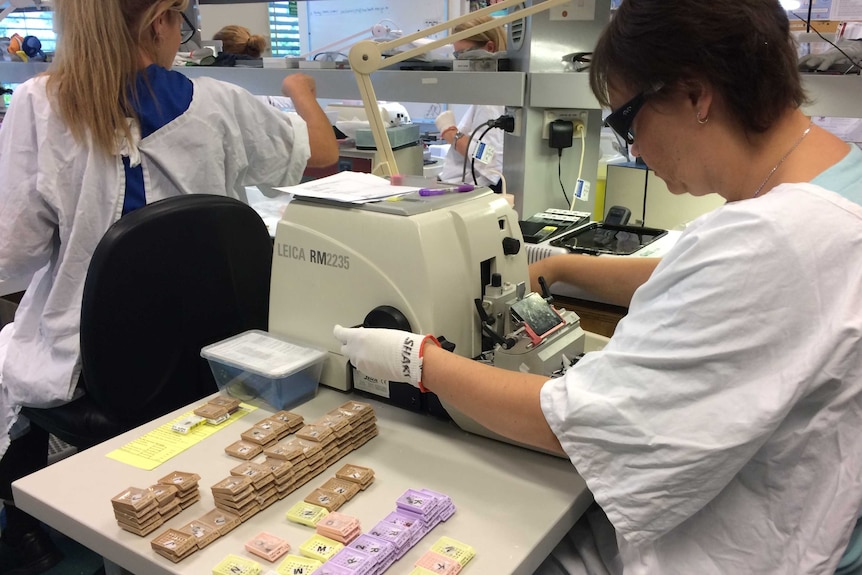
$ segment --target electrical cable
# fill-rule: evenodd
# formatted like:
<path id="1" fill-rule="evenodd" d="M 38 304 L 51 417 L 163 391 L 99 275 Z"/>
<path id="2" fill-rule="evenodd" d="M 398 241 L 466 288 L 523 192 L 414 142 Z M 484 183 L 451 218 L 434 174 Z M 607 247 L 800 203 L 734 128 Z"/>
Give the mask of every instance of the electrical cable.
<path id="1" fill-rule="evenodd" d="M 391 24 L 391 29 L 393 30 L 398 29 L 398 24 L 392 20 L 387 18 L 384 18 L 377 23 L 378 25 L 382 24 L 387 23 Z"/>
<path id="2" fill-rule="evenodd" d="M 477 178 L 475 170 L 475 163 L 476 159 L 474 155 L 471 159 L 471 172 L 473 179 L 473 184 L 478 186 Z M 477 144 L 482 141 L 482 140 L 487 133 L 489 131 L 495 126 L 489 125 L 483 133 L 478 137 Z M 469 145 L 468 150 L 469 152 Z"/>
<path id="3" fill-rule="evenodd" d="M 507 192 L 507 186 L 505 176 L 501 172 L 491 169 L 486 170 L 489 174 L 496 175 L 500 177 L 501 189 L 500 193 L 505 196 Z"/>
<path id="4" fill-rule="evenodd" d="M 461 182 L 466 183 L 467 160 L 470 155 L 470 146 L 477 132 L 483 128 L 490 125 L 494 121 L 489 119 L 489 121 L 479 125 L 473 131 L 470 135 L 467 144 L 466 152 L 464 156 L 462 167 L 462 173 Z"/>
<path id="5" fill-rule="evenodd" d="M 585 138 L 585 130 L 583 124 L 579 123 L 576 129 L 580 135 L 581 139 L 581 149 L 577 180 L 581 180 L 584 162 L 586 145 Z M 575 202 L 577 198 L 574 193 L 568 210 L 573 211 L 575 206 Z"/>
<path id="6" fill-rule="evenodd" d="M 462 173 L 461 182 L 466 183 L 467 158 L 470 156 L 470 146 L 477 132 L 484 127 L 493 128 L 500 128 L 507 132 L 511 132 L 514 131 L 514 118 L 507 114 L 505 114 L 495 119 L 489 120 L 479 125 L 470 135 L 467 144 L 467 152 L 464 156 L 462 167 Z M 474 177 L 474 184 L 475 182 L 475 175 Z"/>
<path id="7" fill-rule="evenodd" d="M 853 67 L 856 67 L 862 69 L 862 58 L 860 61 L 856 61 L 845 52 L 835 43 L 828 39 L 815 28 L 811 28 L 810 23 L 812 1 L 809 5 L 809 12 L 807 24 L 809 31 L 812 30 L 824 41 L 828 43 L 841 53 L 850 63 L 849 67 L 841 74 L 844 75 L 848 74 Z M 807 21 L 791 10 L 791 14 L 798 19 L 804 22 Z"/>
<path id="8" fill-rule="evenodd" d="M 312 60 L 317 61 L 319 57 L 323 56 L 324 57 L 321 61 L 337 61 L 337 58 L 340 57 L 347 61 L 348 56 L 341 52 L 337 52 L 328 51 L 324 52 L 319 52 L 313 56 Z"/>
<path id="9" fill-rule="evenodd" d="M 570 203 L 562 180 L 561 167 L 562 147 L 558 151 L 558 178 L 566 204 L 566 205 L 570 205 Z"/>

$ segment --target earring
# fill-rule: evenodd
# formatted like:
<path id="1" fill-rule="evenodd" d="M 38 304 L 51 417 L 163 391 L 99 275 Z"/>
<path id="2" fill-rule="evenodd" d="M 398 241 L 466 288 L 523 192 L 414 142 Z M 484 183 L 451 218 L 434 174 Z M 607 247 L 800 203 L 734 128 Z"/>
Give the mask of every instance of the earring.
<path id="1" fill-rule="evenodd" d="M 701 118 L 701 116 L 700 112 L 697 112 L 696 118 L 698 123 L 702 125 L 703 125 L 707 124 L 709 120 L 708 116 Z"/>

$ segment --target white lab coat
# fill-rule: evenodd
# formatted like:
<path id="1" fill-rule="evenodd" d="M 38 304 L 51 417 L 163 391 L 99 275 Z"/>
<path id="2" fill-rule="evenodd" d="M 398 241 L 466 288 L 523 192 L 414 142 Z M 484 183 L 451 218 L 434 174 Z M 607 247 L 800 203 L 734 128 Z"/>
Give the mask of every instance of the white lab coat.
<path id="1" fill-rule="evenodd" d="M 633 298 L 629 313 L 603 351 L 589 354 L 563 377 L 547 382 L 540 393 L 543 412 L 562 446 L 615 527 L 625 574 L 831 573 L 839 561 L 862 503 L 862 312 L 862 207 L 812 184 L 779 185 L 761 198 L 728 204 L 692 223 Z"/>
<path id="2" fill-rule="evenodd" d="M 46 77 L 37 77 L 19 86 L 0 130 L 0 279 L 33 276 L 13 323 L 6 328 L 2 341 L 7 341 L 0 379 L 0 456 L 8 446 L 8 432 L 22 405 L 42 407 L 68 401 L 74 393 L 79 371 L 79 320 L 83 283 L 92 253 L 107 228 L 120 217 L 124 200 L 125 174 L 120 157 L 104 157 L 88 145 L 78 143 L 49 105 L 45 89 Z M 305 121 L 266 105 L 241 88 L 209 78 L 194 79 L 192 102 L 184 114 L 134 145 L 126 145 L 127 154 L 140 157 L 149 202 L 184 193 L 215 193 L 243 198 L 246 184 L 292 185 L 298 183 L 311 152 Z"/>
<path id="3" fill-rule="evenodd" d="M 503 166 L 503 156 L 504 134 L 503 130 L 498 128 L 491 128 L 481 140 L 494 149 L 493 157 L 488 164 L 475 160 L 475 169 L 478 185 L 485 186 L 495 184 L 499 181 Z M 458 125 L 458 130 L 463 133 L 465 138 L 469 138 L 476 129 L 488 121 L 497 118 L 505 113 L 505 108 L 501 106 L 473 105 L 468 108 Z M 464 164 L 464 157 L 451 145 L 443 162 L 443 166 L 439 177 L 440 181 L 450 183 L 461 183 Z M 467 162 L 467 171 L 463 181 L 472 185 L 473 181 L 470 158 Z M 469 153 L 473 154 L 479 142 L 479 138 L 485 128 L 476 133 L 475 138 L 470 144 Z"/>

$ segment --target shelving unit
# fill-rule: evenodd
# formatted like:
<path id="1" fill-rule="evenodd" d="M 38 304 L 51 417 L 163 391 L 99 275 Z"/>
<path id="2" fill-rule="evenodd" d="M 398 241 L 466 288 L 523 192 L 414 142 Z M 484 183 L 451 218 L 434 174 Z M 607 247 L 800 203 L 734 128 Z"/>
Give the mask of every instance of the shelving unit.
<path id="1" fill-rule="evenodd" d="M 21 83 L 34 76 L 47 70 L 48 64 L 41 62 L 26 63 L 18 62 L 0 62 L 0 84 L 14 84 Z"/>
<path id="2" fill-rule="evenodd" d="M 431 72 L 408 70 L 382 70 L 371 75 L 378 99 L 411 102 L 443 102 L 465 104 L 483 104 L 520 107 L 524 105 L 526 89 L 526 74 L 522 72 L 508 72 L 480 73 L 444 71 L 440 72 Z M 326 99 L 359 99 L 360 97 L 354 74 L 349 70 L 333 70 L 258 68 L 176 67 L 176 70 L 190 77 L 208 76 L 235 83 L 258 95 L 281 95 L 281 82 L 286 75 L 301 72 L 313 77 L 317 85 L 317 96 Z"/>
<path id="3" fill-rule="evenodd" d="M 464 104 L 480 103 L 516 107 L 598 109 L 598 103 L 590 91 L 587 73 L 530 72 L 497 72 L 491 73 L 399 71 L 383 70 L 372 76 L 377 95 L 380 99 L 413 102 L 444 102 Z M 359 99 L 359 93 L 354 76 L 350 70 L 304 70 L 197 67 L 177 67 L 179 71 L 190 77 L 208 76 L 240 85 L 258 95 L 281 95 L 281 82 L 288 73 L 303 72 L 315 78 L 319 97 L 327 99 Z M 854 75 L 848 76 L 804 74 L 803 84 L 812 101 L 804 110 L 811 115 L 838 117 L 862 117 L 862 76 Z M 48 68 L 46 63 L 0 62 L 0 83 L 9 84 L 20 83 Z"/>
<path id="4" fill-rule="evenodd" d="M 530 74 L 530 88 L 528 96 L 528 105 L 535 108 L 564 108 L 595 110 L 601 108 L 590 90 L 588 73 L 540 72 Z"/>
<path id="5" fill-rule="evenodd" d="M 803 74 L 803 85 L 812 102 L 804 107 L 805 113 L 818 116 L 862 118 L 862 100 L 858 97 L 862 92 L 862 76 L 856 75 L 843 76 L 819 74 Z M 598 103 L 590 91 L 588 73 L 531 73 L 529 77 L 530 88 L 527 100 L 528 106 L 537 108 L 599 109 Z"/>
<path id="6" fill-rule="evenodd" d="M 507 161 L 504 169 L 509 191 L 515 195 L 516 209 L 521 213 L 533 213 L 558 204 L 561 196 L 557 182 L 558 157 L 550 152 L 540 134 L 544 109 L 566 109 L 583 110 L 588 113 L 587 148 L 583 178 L 593 182 L 599 155 L 598 145 L 602 115 L 597 101 L 590 91 L 588 74 L 549 70 L 526 72 L 493 72 L 475 73 L 444 71 L 434 72 L 399 70 L 381 70 L 371 76 L 378 99 L 387 101 L 468 104 L 484 103 L 511 107 L 520 118 L 521 131 L 506 138 Z M 245 68 L 179 67 L 175 69 L 191 77 L 207 76 L 237 84 L 258 95 L 281 95 L 281 84 L 287 74 L 302 72 L 316 78 L 318 97 L 331 100 L 360 100 L 354 73 L 349 70 L 304 70 Z M 862 77 L 806 74 L 802 80 L 812 102 L 804 107 L 805 112 L 816 116 L 862 118 L 862 104 L 857 96 L 862 90 Z M 39 63 L 0 63 L 0 83 L 18 83 L 46 69 L 47 65 Z M 570 172 L 578 166 L 568 161 L 564 169 Z M 562 180 L 568 182 L 577 177 L 567 172 Z"/>
<path id="7" fill-rule="evenodd" d="M 527 74 L 520 72 L 489 72 L 481 73 L 444 71 L 440 72 L 382 70 L 372 75 L 376 93 L 380 99 L 413 102 L 442 102 L 464 104 L 482 104 L 521 107 L 525 105 Z M 350 70 L 331 70 L 225 67 L 177 67 L 173 68 L 191 78 L 206 76 L 237 84 L 258 95 L 281 96 L 281 82 L 287 74 L 302 72 L 311 76 L 316 80 L 318 97 L 325 99 L 360 99 L 355 77 Z M 9 84 L 20 83 L 47 69 L 48 65 L 43 63 L 0 62 L 0 83 Z"/>

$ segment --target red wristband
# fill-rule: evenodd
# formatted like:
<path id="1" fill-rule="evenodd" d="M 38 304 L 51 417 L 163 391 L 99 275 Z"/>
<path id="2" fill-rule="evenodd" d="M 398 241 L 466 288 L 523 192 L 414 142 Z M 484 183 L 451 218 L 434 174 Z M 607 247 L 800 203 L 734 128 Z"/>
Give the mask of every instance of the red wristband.
<path id="1" fill-rule="evenodd" d="M 422 341 L 420 345 L 419 354 L 419 359 L 423 358 L 424 352 L 424 346 L 426 342 L 430 341 L 434 343 L 437 347 L 442 347 L 438 340 L 434 336 L 430 335 L 426 335 Z M 419 389 L 421 393 L 426 393 L 429 391 L 424 386 L 421 381 L 421 376 L 418 385 Z M 424 369 L 424 364 L 421 368 L 419 369 Z"/>

